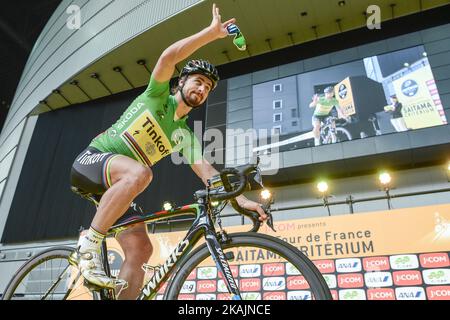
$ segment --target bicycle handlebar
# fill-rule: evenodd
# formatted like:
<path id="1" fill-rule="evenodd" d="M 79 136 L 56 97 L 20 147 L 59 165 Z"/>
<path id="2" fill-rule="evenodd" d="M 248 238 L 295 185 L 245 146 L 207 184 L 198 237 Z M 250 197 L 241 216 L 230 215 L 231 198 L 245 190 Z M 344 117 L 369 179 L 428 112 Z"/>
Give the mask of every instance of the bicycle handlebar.
<path id="1" fill-rule="evenodd" d="M 229 200 L 233 208 L 239 213 L 250 218 L 253 223 L 253 227 L 249 232 L 257 232 L 261 226 L 261 222 L 259 220 L 259 215 L 257 212 L 248 210 L 240 206 L 237 202 L 235 198 L 244 192 L 248 184 L 248 175 L 258 169 L 258 163 L 256 164 L 249 164 L 239 168 L 226 168 L 220 171 L 220 177 L 226 192 L 218 193 L 210 192 L 209 195 L 211 201 L 218 201 Z M 270 203 L 262 206 L 262 209 L 269 215 L 268 224 L 273 230 L 273 221 L 269 211 Z M 234 191 L 229 178 L 230 174 L 232 176 L 238 176 L 239 180 L 237 183 L 238 187 Z"/>

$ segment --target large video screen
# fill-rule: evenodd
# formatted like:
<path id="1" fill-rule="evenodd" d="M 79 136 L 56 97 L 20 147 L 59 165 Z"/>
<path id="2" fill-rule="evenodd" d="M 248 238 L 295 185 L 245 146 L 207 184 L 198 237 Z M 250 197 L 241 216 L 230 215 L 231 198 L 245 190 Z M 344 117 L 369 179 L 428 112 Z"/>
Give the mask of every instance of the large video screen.
<path id="1" fill-rule="evenodd" d="M 253 85 L 253 127 L 257 130 L 267 130 L 274 135 L 279 135 L 278 142 L 260 141 L 255 151 L 262 152 L 276 146 L 280 152 L 300 148 L 317 146 L 387 134 L 448 124 L 426 53 L 423 46 L 418 46 L 326 68 Z"/>

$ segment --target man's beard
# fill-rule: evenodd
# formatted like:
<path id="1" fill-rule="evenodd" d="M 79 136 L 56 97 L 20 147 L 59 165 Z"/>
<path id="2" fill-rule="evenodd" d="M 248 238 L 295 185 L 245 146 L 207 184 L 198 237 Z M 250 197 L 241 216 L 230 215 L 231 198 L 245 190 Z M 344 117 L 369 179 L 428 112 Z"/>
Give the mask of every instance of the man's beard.
<path id="1" fill-rule="evenodd" d="M 200 107 L 203 103 L 201 99 L 199 98 L 192 98 L 192 92 L 191 94 L 185 95 L 185 97 L 191 108 L 192 107 L 194 109 Z M 196 96 L 199 97 L 199 95 Z"/>

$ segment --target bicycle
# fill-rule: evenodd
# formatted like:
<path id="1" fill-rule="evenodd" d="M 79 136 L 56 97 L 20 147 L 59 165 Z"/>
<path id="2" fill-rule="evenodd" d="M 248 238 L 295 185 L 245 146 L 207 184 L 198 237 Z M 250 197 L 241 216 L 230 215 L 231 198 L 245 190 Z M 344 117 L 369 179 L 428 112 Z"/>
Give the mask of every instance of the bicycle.
<path id="1" fill-rule="evenodd" d="M 273 236 L 257 233 L 261 225 L 258 214 L 240 207 L 234 198 L 250 188 L 253 181 L 263 187 L 258 158 L 257 163 L 234 168 L 225 168 L 216 176 L 209 180 L 207 188 L 195 192 L 196 203 L 168 210 L 144 215 L 143 217 L 121 219 L 108 231 L 109 235 L 138 223 L 148 223 L 181 216 L 191 215 L 196 218 L 183 240 L 175 248 L 172 253 L 162 266 L 153 267 L 154 275 L 146 281 L 137 300 L 149 300 L 155 298 L 162 285 L 168 281 L 167 288 L 164 292 L 163 299 L 174 300 L 186 298 L 186 292 L 192 291 L 193 284 L 189 277 L 193 271 L 210 266 L 217 267 L 218 273 L 215 278 L 207 280 L 222 286 L 217 288 L 218 298 L 238 300 L 245 299 L 269 299 L 269 295 L 256 292 L 249 294 L 243 286 L 249 278 L 254 278 L 262 286 L 271 285 L 271 291 L 284 294 L 284 298 L 297 298 L 299 290 L 286 291 L 286 282 L 279 273 L 261 272 L 257 275 L 258 264 L 246 264 L 254 262 L 248 258 L 245 264 L 239 263 L 243 256 L 251 254 L 265 257 L 274 266 L 283 267 L 289 276 L 303 284 L 302 297 L 308 299 L 327 300 L 332 298 L 326 282 L 312 261 L 294 246 Z M 80 292 L 80 286 L 85 286 L 84 293 L 88 290 L 94 299 L 114 300 L 117 296 L 115 290 L 101 288 L 88 284 L 82 277 L 77 267 L 75 249 L 70 247 L 54 247 L 34 256 L 19 269 L 8 284 L 2 299 L 60 299 L 67 300 L 76 299 L 75 292 Z M 254 227 L 248 232 L 229 234 L 222 228 L 220 213 L 228 202 L 240 213 L 250 218 Z M 268 216 L 267 225 L 275 231 L 270 207 L 273 202 L 273 196 L 263 202 L 263 207 Z M 106 241 L 102 245 L 102 253 L 105 270 L 110 276 Z M 245 274 L 240 274 L 238 280 L 235 272 L 237 268 L 249 271 Z M 194 247 L 203 236 L 205 242 L 194 249 Z M 45 276 L 52 277 L 52 281 L 46 281 Z M 220 202 L 216 207 L 212 205 L 213 201 Z M 217 222 L 219 231 L 214 228 Z M 44 280 L 38 283 L 39 278 Z M 220 279 L 216 281 L 217 275 Z"/>
<path id="2" fill-rule="evenodd" d="M 335 116 L 328 116 L 321 124 L 320 134 L 320 138 L 321 144 L 328 144 L 346 141 L 352 140 L 352 134 L 346 129 L 342 127 L 347 124 L 347 120 L 342 120 Z"/>

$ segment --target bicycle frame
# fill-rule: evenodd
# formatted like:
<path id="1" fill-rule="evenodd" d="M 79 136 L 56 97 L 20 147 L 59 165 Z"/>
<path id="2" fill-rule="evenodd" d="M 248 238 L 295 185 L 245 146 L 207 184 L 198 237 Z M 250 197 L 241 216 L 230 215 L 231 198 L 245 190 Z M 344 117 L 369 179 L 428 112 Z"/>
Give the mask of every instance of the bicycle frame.
<path id="1" fill-rule="evenodd" d="M 200 198 L 198 203 L 185 206 L 166 211 L 162 211 L 146 215 L 138 219 L 131 219 L 113 227 L 109 232 L 109 234 L 118 232 L 138 223 L 147 223 L 159 220 L 188 215 L 192 215 L 196 217 L 191 227 L 182 241 L 176 247 L 165 262 L 145 284 L 137 300 L 149 300 L 155 297 L 162 284 L 166 282 L 172 273 L 193 248 L 203 235 L 212 257 L 218 268 L 224 276 L 224 280 L 227 287 L 233 300 L 241 300 L 239 289 L 232 275 L 231 269 L 223 252 L 215 230 L 214 223 L 211 216 L 208 212 L 207 207 Z"/>

